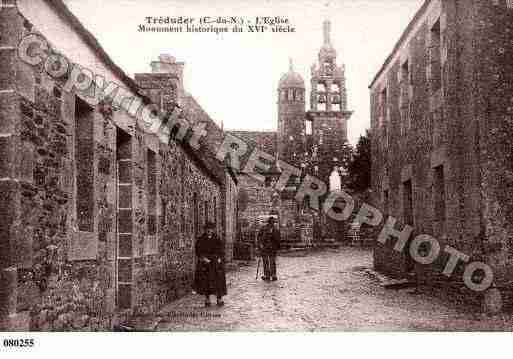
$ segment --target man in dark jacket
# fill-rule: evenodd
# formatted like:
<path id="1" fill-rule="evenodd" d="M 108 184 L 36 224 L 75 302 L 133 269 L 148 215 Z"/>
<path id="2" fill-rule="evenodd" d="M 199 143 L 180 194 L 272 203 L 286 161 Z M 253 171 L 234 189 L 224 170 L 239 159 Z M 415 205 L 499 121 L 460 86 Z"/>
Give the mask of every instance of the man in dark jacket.
<path id="1" fill-rule="evenodd" d="M 215 225 L 209 221 L 206 225 L 205 233 L 197 240 L 195 250 L 198 261 L 196 269 L 194 284 L 194 288 L 197 293 L 205 296 L 205 306 L 210 306 L 210 295 L 216 295 L 217 299 L 217 305 L 220 306 L 224 305 L 222 298 L 227 292 L 226 280 L 224 266 L 224 245 L 215 232 Z"/>
<path id="2" fill-rule="evenodd" d="M 266 225 L 260 229 L 258 236 L 258 248 L 263 261 L 264 273 L 263 280 L 268 281 L 270 280 L 275 281 L 277 280 L 276 271 L 276 254 L 280 245 L 280 235 L 279 231 L 275 226 L 275 217 L 270 217 Z"/>

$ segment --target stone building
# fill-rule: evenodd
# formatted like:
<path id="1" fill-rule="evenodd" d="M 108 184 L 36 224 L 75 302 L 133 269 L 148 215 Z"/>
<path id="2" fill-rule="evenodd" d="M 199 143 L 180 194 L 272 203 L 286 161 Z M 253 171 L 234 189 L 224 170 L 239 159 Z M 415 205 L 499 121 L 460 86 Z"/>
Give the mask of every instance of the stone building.
<path id="1" fill-rule="evenodd" d="M 201 126 L 204 136 L 199 140 L 201 151 L 194 151 L 191 147 L 186 148 L 201 160 L 201 164 L 207 172 L 213 174 L 214 178 L 221 179 L 222 188 L 221 197 L 216 199 L 211 205 L 215 207 L 220 207 L 222 220 L 218 223 L 218 217 L 211 218 L 219 225 L 219 230 L 225 240 L 227 261 L 231 261 L 233 253 L 233 244 L 236 238 L 237 200 L 237 178 L 231 168 L 222 166 L 215 158 L 216 152 L 223 140 L 224 133 L 203 109 L 194 97 L 184 89 L 183 78 L 183 69 L 185 64 L 168 55 L 161 55 L 158 60 L 151 62 L 151 73 L 135 74 L 135 80 L 140 89 L 141 93 L 149 97 L 152 103 L 159 104 L 160 110 L 172 112 L 174 106 L 178 104 L 182 108 L 184 117 L 193 129 Z M 199 202 L 192 207 L 201 206 L 203 205 Z"/>
<path id="2" fill-rule="evenodd" d="M 291 59 L 288 72 L 283 75 L 279 81 L 277 94 L 278 114 L 277 131 L 229 131 L 251 145 L 301 170 L 301 177 L 310 174 L 320 179 L 329 186 L 330 182 L 341 185 L 348 162 L 347 123 L 353 113 L 347 109 L 347 94 L 345 80 L 345 66 L 337 64 L 337 52 L 332 46 L 330 36 L 331 24 L 326 20 L 323 24 L 323 44 L 318 55 L 318 61 L 311 68 L 310 110 L 306 111 L 306 90 L 304 78 L 295 71 Z M 274 165 L 269 173 L 264 173 L 267 179 L 264 183 L 252 180 L 251 174 L 241 173 L 240 191 L 248 192 L 249 201 L 245 211 L 239 211 L 242 233 L 254 227 L 256 214 L 269 214 L 269 209 L 279 215 L 282 238 L 286 241 L 312 242 L 313 238 L 319 239 L 329 237 L 334 234 L 326 232 L 326 219 L 324 215 L 315 213 L 295 201 L 294 197 L 301 179 L 293 176 L 284 191 L 275 194 L 270 187 L 271 180 L 280 173 L 280 168 Z"/>
<path id="3" fill-rule="evenodd" d="M 193 243 L 207 219 L 214 221 L 221 236 L 226 239 L 229 260 L 234 237 L 237 189 L 235 175 L 215 160 L 212 146 L 222 138 L 222 132 L 189 94 L 183 90 L 182 66 L 167 55 L 152 63 L 152 73 L 136 75 L 136 82 L 115 65 L 101 46 L 60 0 L 3 0 L 0 5 L 0 182 L 2 197 L 0 201 L 0 325 L 3 329 L 48 330 L 88 330 L 107 329 L 131 315 L 153 312 L 166 302 L 189 292 L 195 264 Z M 136 103 L 149 105 L 154 101 L 155 111 L 182 106 L 185 124 L 203 125 L 212 131 L 200 141 L 200 147 L 195 148 L 171 133 L 170 140 L 162 142 L 160 137 L 143 128 L 137 114 L 113 100 L 121 91 Z M 40 42 L 26 50 L 33 62 L 24 61 L 19 53 L 23 40 L 31 36 Z M 84 77 L 75 77 L 75 86 L 67 87 L 78 73 L 91 73 L 89 86 L 83 86 Z M 109 83 L 121 86 L 116 93 L 104 97 Z"/>
<path id="4" fill-rule="evenodd" d="M 474 0 L 470 1 L 428 0 L 420 8 L 371 84 L 372 168 L 372 186 L 375 204 L 387 215 L 393 216 L 414 228 L 414 233 L 432 233 L 444 245 L 449 245 L 468 255 L 470 259 L 483 261 L 491 266 L 494 272 L 494 288 L 486 293 L 494 293 L 495 299 L 509 295 L 513 257 L 513 159 L 512 155 L 513 115 L 513 2 L 504 0 Z M 460 299 L 464 296 L 477 302 L 487 296 L 465 290 L 461 280 L 462 260 L 451 278 L 440 275 L 449 257 L 445 252 L 432 266 L 415 264 L 405 250 L 402 254 L 392 249 L 393 239 L 385 245 L 377 245 L 374 254 L 374 264 L 377 270 L 397 276 L 416 274 L 417 280 L 432 287 L 440 286 Z"/>

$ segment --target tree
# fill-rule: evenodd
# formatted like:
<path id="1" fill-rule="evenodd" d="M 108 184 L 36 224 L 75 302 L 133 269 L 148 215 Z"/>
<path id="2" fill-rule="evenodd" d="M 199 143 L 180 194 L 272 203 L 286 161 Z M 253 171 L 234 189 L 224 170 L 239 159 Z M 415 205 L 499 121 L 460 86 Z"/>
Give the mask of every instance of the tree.
<path id="1" fill-rule="evenodd" d="M 359 138 L 352 160 L 349 165 L 348 171 L 349 173 L 349 182 L 348 187 L 357 192 L 363 192 L 369 190 L 371 186 L 371 151 L 370 134 L 368 129 L 365 134 Z"/>

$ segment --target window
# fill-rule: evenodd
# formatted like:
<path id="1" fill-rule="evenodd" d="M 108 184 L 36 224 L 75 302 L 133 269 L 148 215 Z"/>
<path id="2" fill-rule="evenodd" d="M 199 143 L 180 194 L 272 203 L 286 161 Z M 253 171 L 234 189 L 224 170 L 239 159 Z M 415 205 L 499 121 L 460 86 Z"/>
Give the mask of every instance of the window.
<path id="1" fill-rule="evenodd" d="M 206 222 L 207 223 L 209 219 L 208 208 L 208 201 L 205 201 L 204 204 L 204 222 L 206 226 Z"/>
<path id="2" fill-rule="evenodd" d="M 440 230 L 444 231 L 446 219 L 446 206 L 445 189 L 444 168 L 442 164 L 441 166 L 434 168 L 434 181 L 433 185 L 434 197 L 434 211 L 435 219 L 442 228 Z"/>
<path id="3" fill-rule="evenodd" d="M 199 215 L 197 194 L 195 192 L 193 195 L 193 216 L 194 232 L 194 236 L 197 237 L 198 237 L 200 232 L 199 229 Z"/>
<path id="4" fill-rule="evenodd" d="M 381 91 L 380 95 L 379 104 L 379 123 L 380 127 L 384 126 L 385 124 L 386 119 L 387 115 L 387 107 L 388 105 L 387 100 L 388 102 L 387 95 L 387 89 L 386 87 Z"/>
<path id="5" fill-rule="evenodd" d="M 388 118 L 387 114 L 388 112 L 388 98 L 387 89 L 388 88 L 384 87 L 380 94 L 379 102 L 378 119 L 378 125 L 381 130 L 383 144 L 385 148 L 388 147 L 389 138 L 389 134 L 388 123 L 387 124 Z"/>
<path id="6" fill-rule="evenodd" d="M 442 82 L 441 79 L 442 68 L 441 59 L 441 37 L 440 20 L 438 20 L 433 26 L 430 32 L 430 46 L 429 50 L 430 70 L 430 80 L 432 93 L 434 93 L 441 89 Z"/>
<path id="7" fill-rule="evenodd" d="M 332 171 L 329 178 L 329 187 L 330 191 L 340 191 L 342 186 L 341 185 L 341 178 L 337 168 L 335 167 Z"/>
<path id="8" fill-rule="evenodd" d="M 401 83 L 408 83 L 408 85 L 411 81 L 410 80 L 409 61 L 407 60 L 402 64 L 401 69 Z"/>
<path id="9" fill-rule="evenodd" d="M 307 120 L 305 124 L 306 127 L 305 132 L 306 130 L 306 135 L 312 135 L 312 129 L 313 125 L 312 121 Z"/>
<path id="10" fill-rule="evenodd" d="M 294 91 L 293 89 L 289 89 L 288 92 L 288 101 L 293 101 L 294 99 Z"/>
<path id="11" fill-rule="evenodd" d="M 161 199 L 161 209 L 160 224 L 163 228 L 166 224 L 167 220 L 167 202 L 163 199 Z"/>
<path id="12" fill-rule="evenodd" d="M 214 197 L 213 202 L 213 221 L 217 230 L 217 199 L 218 198 Z"/>
<path id="13" fill-rule="evenodd" d="M 299 101 L 303 101 L 303 98 L 302 91 L 298 89 L 298 90 L 295 91 L 295 100 L 301 102 Z"/>
<path id="14" fill-rule="evenodd" d="M 403 183 L 403 215 L 405 223 L 411 226 L 413 226 L 414 222 L 413 215 L 413 194 L 412 181 L 408 180 Z"/>
<path id="15" fill-rule="evenodd" d="M 334 65 L 333 63 L 329 62 L 325 62 L 323 66 L 324 70 L 324 73 L 327 75 L 331 75 L 333 73 Z"/>
<path id="16" fill-rule="evenodd" d="M 76 187 L 76 218 L 79 231 L 90 232 L 94 232 L 94 151 L 93 128 L 94 115 L 93 108 L 77 97 L 76 99 L 75 112 L 75 157 L 76 169 L 75 173 Z"/>
<path id="17" fill-rule="evenodd" d="M 409 61 L 405 61 L 401 67 L 400 97 L 399 104 L 401 120 L 400 123 L 401 134 L 405 134 L 409 130 L 411 125 L 410 120 L 410 87 L 411 81 L 409 67 Z"/>
<path id="18" fill-rule="evenodd" d="M 386 221 L 390 213 L 389 210 L 389 190 L 385 190 L 383 193 L 383 213 Z"/>
<path id="19" fill-rule="evenodd" d="M 324 83 L 317 83 L 316 88 L 318 93 L 319 92 L 324 92 L 326 91 L 326 87 Z"/>

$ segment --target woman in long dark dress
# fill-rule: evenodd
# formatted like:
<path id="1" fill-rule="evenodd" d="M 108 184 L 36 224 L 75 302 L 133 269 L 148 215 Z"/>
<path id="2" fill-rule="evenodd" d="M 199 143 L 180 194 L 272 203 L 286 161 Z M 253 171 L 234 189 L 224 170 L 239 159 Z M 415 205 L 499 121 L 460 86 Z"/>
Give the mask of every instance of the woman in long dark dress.
<path id="1" fill-rule="evenodd" d="M 216 295 L 217 299 L 217 305 L 220 306 L 224 305 L 222 297 L 227 294 L 226 281 L 224 266 L 224 247 L 223 243 L 215 233 L 215 225 L 210 222 L 206 224 L 205 232 L 197 241 L 195 247 L 196 255 L 198 259 L 195 276 L 194 288 L 197 293 L 205 296 L 205 306 L 210 306 L 210 295 Z"/>

